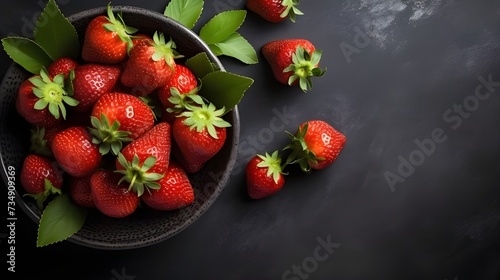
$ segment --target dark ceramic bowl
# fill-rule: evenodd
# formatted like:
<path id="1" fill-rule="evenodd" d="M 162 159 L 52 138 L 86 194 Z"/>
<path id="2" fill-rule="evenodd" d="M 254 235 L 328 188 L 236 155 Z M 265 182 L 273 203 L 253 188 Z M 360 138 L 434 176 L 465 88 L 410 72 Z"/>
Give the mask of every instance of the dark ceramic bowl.
<path id="1" fill-rule="evenodd" d="M 81 230 L 67 240 L 75 243 L 93 248 L 106 249 L 128 249 L 148 246 L 165 240 L 179 233 L 198 219 L 214 202 L 227 183 L 236 159 L 239 130 L 239 116 L 237 107 L 227 114 L 224 118 L 233 125 L 228 130 L 226 143 L 220 152 L 205 165 L 204 169 L 191 177 L 191 182 L 195 190 L 195 200 L 193 204 L 185 208 L 174 211 L 157 211 L 146 208 L 139 209 L 130 216 L 121 219 L 109 218 L 96 211 L 90 211 L 85 224 Z M 15 109 L 15 99 L 19 86 L 30 74 L 21 67 L 13 63 L 8 70 L 1 84 L 0 103 L 0 136 L 1 174 L 4 184 L 8 187 L 9 170 L 15 169 L 13 173 L 19 176 L 23 160 L 29 151 L 29 125 L 19 117 Z M 213 63 L 223 71 L 223 65 L 207 46 L 195 33 L 173 20 L 159 13 L 141 8 L 124 6 L 112 8 L 116 12 L 121 9 L 125 21 L 128 25 L 138 28 L 141 33 L 152 34 L 157 31 L 171 36 L 176 43 L 178 51 L 188 58 L 201 52 L 205 52 Z M 16 206 L 20 208 L 36 223 L 40 221 L 41 212 L 29 197 L 23 197 L 24 191 L 20 184 L 20 180 L 16 177 Z M 84 11 L 68 17 L 79 33 L 82 43 L 85 28 L 91 19 L 99 15 L 106 14 L 106 7 Z"/>

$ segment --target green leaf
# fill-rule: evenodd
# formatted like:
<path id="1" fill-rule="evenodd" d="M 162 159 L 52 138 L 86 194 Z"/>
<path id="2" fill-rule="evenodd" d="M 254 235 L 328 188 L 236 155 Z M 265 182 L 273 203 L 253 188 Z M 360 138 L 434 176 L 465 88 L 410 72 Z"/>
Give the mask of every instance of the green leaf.
<path id="1" fill-rule="evenodd" d="M 252 45 L 243 37 L 239 33 L 235 32 L 230 36 L 223 41 L 215 44 L 215 45 L 220 51 L 224 55 L 232 57 L 237 59 L 247 64 L 257 64 L 258 60 L 256 52 Z M 213 47 L 210 45 L 211 49 Z"/>
<path id="2" fill-rule="evenodd" d="M 254 83 L 253 79 L 228 72 L 222 71 L 216 71 L 205 75 L 202 79 L 202 86 L 199 94 L 204 97 L 212 103 L 218 108 L 224 107 L 226 109 L 226 113 L 230 111 L 239 103 L 247 89 Z"/>
<path id="3" fill-rule="evenodd" d="M 38 230 L 37 247 L 41 247 L 65 240 L 80 230 L 84 223 L 87 215 L 87 208 L 75 204 L 67 193 L 65 193 L 54 198 L 43 211 Z"/>
<path id="4" fill-rule="evenodd" d="M 54 60 L 61 57 L 67 57 L 77 59 L 80 52 L 80 46 L 77 32 L 73 25 L 69 21 L 61 12 L 54 0 L 49 0 L 42 12 L 36 23 L 36 26 L 34 32 L 34 39 L 50 56 Z"/>
<path id="5" fill-rule="evenodd" d="M 53 61 L 44 49 L 33 40 L 21 37 L 7 37 L 2 39 L 2 44 L 4 49 L 9 56 L 13 61 L 17 63 L 28 71 L 34 74 L 39 74 L 43 67 L 48 67 Z"/>
<path id="6" fill-rule="evenodd" d="M 171 0 L 164 10 L 164 15 L 173 19 L 179 22 L 189 29 L 192 29 L 202 14 L 204 2 L 203 0 Z"/>
<path id="7" fill-rule="evenodd" d="M 214 44 L 222 42 L 238 30 L 244 21 L 247 13 L 246 10 L 231 10 L 222 12 L 216 15 L 205 24 L 200 30 L 200 38 L 208 44 Z"/>
<path id="8" fill-rule="evenodd" d="M 187 67 L 191 70 L 196 77 L 200 79 L 209 73 L 220 69 L 216 69 L 215 65 L 212 63 L 205 52 L 202 52 L 186 60 L 185 65 Z"/>

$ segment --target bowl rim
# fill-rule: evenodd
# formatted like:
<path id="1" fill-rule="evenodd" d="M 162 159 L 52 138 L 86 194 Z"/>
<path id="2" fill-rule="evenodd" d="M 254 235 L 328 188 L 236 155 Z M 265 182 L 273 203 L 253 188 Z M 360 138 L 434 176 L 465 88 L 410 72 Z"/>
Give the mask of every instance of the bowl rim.
<path id="1" fill-rule="evenodd" d="M 232 118 L 232 134 L 228 159 L 223 170 L 224 171 L 219 181 L 215 182 L 216 186 L 213 192 L 204 204 L 193 212 L 192 216 L 177 227 L 164 232 L 146 241 L 137 241 L 108 243 L 87 239 L 75 233 L 66 240 L 76 244 L 95 249 L 112 250 L 127 250 L 141 248 L 153 245 L 169 239 L 183 231 L 199 219 L 212 205 L 227 185 L 236 162 L 240 133 L 240 120 L 238 106 L 236 105 L 230 113 Z M 122 6 L 111 6 L 113 12 L 131 13 L 154 18 L 159 21 L 172 25 L 182 33 L 181 36 L 188 36 L 194 38 L 198 44 L 202 47 L 210 60 L 222 71 L 226 71 L 222 63 L 205 42 L 192 30 L 186 27 L 177 21 L 156 11 L 134 6 L 130 6 L 126 5 Z M 68 16 L 67 19 L 72 23 L 82 17 L 88 17 L 101 15 L 105 15 L 107 7 L 98 7 L 81 11 Z M 16 187 L 15 191 L 15 195 L 16 206 L 19 206 L 24 213 L 36 223 L 38 223 L 41 217 L 30 208 L 26 204 Z M 6 77 L 17 71 L 23 71 L 22 67 L 16 63 L 12 62 L 2 78 L 1 84 L 4 84 Z M 3 156 L 0 156 L 0 161 L 3 170 L 1 176 L 3 181 L 7 188 L 9 179 L 8 172 Z M 20 170 L 15 172 L 17 177 L 19 174 Z"/>

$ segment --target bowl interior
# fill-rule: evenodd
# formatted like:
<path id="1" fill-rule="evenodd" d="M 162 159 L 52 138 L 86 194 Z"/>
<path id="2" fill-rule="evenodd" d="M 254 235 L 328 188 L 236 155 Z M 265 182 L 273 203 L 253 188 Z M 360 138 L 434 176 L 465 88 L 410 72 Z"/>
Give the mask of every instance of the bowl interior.
<path id="1" fill-rule="evenodd" d="M 195 202 L 189 206 L 175 211 L 157 211 L 144 207 L 126 218 L 116 219 L 107 217 L 95 210 L 90 211 L 85 224 L 81 230 L 67 240 L 89 247 L 104 249 L 126 249 L 142 247 L 154 244 L 167 239 L 178 233 L 190 225 L 206 211 L 222 191 L 228 180 L 236 159 L 236 153 L 239 134 L 239 116 L 237 106 L 233 111 L 225 115 L 225 119 L 233 125 L 228 130 L 226 143 L 218 154 L 208 162 L 199 173 L 189 176 L 195 191 Z M 23 160 L 29 151 L 29 124 L 19 117 L 15 109 L 15 97 L 20 84 L 31 74 L 13 62 L 0 85 L 0 132 L 1 174 L 4 184 L 8 185 L 8 177 L 7 172 L 9 167 L 14 167 L 18 176 L 21 169 Z M 210 60 L 223 71 L 223 66 L 217 58 L 197 35 L 177 22 L 159 13 L 136 7 L 124 6 L 113 8 L 115 12 L 121 11 L 125 22 L 130 26 L 136 27 L 143 33 L 152 35 L 156 31 L 162 32 L 167 36 L 171 36 L 176 43 L 178 51 L 187 58 L 202 52 L 206 52 Z M 97 15 L 106 14 L 106 8 L 102 7 L 81 12 L 68 17 L 76 28 L 82 42 L 85 29 L 88 23 Z M 30 198 L 23 198 L 24 190 L 18 184 L 16 195 L 17 205 L 32 219 L 38 223 L 41 213 Z M 20 185 L 20 180 L 15 181 Z"/>

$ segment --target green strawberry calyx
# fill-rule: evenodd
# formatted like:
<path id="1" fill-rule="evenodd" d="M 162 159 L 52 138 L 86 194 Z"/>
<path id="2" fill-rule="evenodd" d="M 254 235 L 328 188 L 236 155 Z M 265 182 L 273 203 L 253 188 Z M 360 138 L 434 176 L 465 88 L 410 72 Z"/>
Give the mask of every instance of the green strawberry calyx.
<path id="1" fill-rule="evenodd" d="M 131 133 L 127 131 L 120 130 L 120 123 L 115 119 L 111 125 L 108 119 L 105 114 L 101 114 L 100 119 L 94 116 L 91 116 L 91 123 L 93 127 L 90 127 L 89 130 L 93 136 L 92 141 L 94 144 L 99 145 L 99 152 L 103 155 L 107 154 L 111 151 L 115 156 L 119 153 L 122 148 L 124 142 L 130 142 L 133 140 L 128 137 Z"/>
<path id="2" fill-rule="evenodd" d="M 216 127 L 221 128 L 229 127 L 232 125 L 221 117 L 225 114 L 225 108 L 217 109 L 213 103 L 206 104 L 202 99 L 199 95 L 198 98 L 193 99 L 199 106 L 188 105 L 186 110 L 177 116 L 180 117 L 187 117 L 183 122 L 185 125 L 189 126 L 191 130 L 195 128 L 197 132 L 202 132 L 205 128 L 210 136 L 215 139 L 219 139 L 216 131 Z"/>
<path id="3" fill-rule="evenodd" d="M 170 88 L 171 97 L 168 98 L 168 101 L 172 103 L 173 107 L 166 108 L 166 112 L 178 114 L 182 112 L 195 102 L 198 103 L 203 102 L 201 96 L 197 95 L 198 91 L 199 91 L 200 87 L 194 89 L 187 93 L 182 94 L 175 86 Z"/>
<path id="4" fill-rule="evenodd" d="M 107 6 L 107 15 L 106 19 L 110 22 L 102 26 L 109 32 L 115 32 L 118 36 L 123 42 L 127 43 L 127 52 L 128 54 L 133 46 L 133 42 L 131 36 L 139 30 L 136 28 L 127 26 L 124 21 L 122 17 L 121 13 L 118 13 L 116 18 L 113 12 L 109 3 Z"/>
<path id="5" fill-rule="evenodd" d="M 30 151 L 34 152 L 36 154 L 48 157 L 51 157 L 52 155 L 48 142 L 45 138 L 45 127 L 34 126 L 30 131 Z"/>
<path id="6" fill-rule="evenodd" d="M 299 4 L 299 0 L 282 0 L 282 1 L 281 5 L 285 7 L 285 9 L 280 15 L 281 18 L 284 18 L 288 16 L 292 22 L 295 22 L 296 16 L 297 15 L 303 15 L 303 12 L 299 10 L 296 6 Z"/>
<path id="7" fill-rule="evenodd" d="M 275 183 L 277 184 L 279 180 L 281 174 L 285 175 L 286 173 L 283 172 L 283 168 L 281 164 L 281 159 L 279 155 L 279 153 L 276 149 L 270 156 L 266 151 L 265 155 L 261 155 L 259 154 L 257 155 L 262 161 L 257 164 L 257 167 L 262 168 L 267 168 L 267 173 L 265 174 L 269 177 L 272 177 Z"/>
<path id="8" fill-rule="evenodd" d="M 168 66 L 173 69 L 175 68 L 174 59 L 184 57 L 178 53 L 175 49 L 176 45 L 172 38 L 167 42 L 163 33 L 159 32 L 155 32 L 153 35 L 153 41 L 152 46 L 154 47 L 155 51 L 152 56 L 153 61 L 160 61 L 164 59 Z"/>
<path id="9" fill-rule="evenodd" d="M 316 164 L 320 161 L 325 159 L 317 156 L 314 152 L 310 150 L 304 138 L 305 138 L 308 128 L 308 123 L 305 123 L 301 128 L 300 125 L 297 132 L 295 135 L 287 131 L 286 130 L 287 135 L 291 138 L 291 142 L 282 150 L 291 150 L 291 151 L 284 165 L 293 164 L 299 164 L 300 168 L 303 172 L 308 173 L 311 171 L 311 163 Z"/>
<path id="10" fill-rule="evenodd" d="M 42 67 L 40 74 L 29 79 L 30 82 L 34 85 L 32 89 L 36 97 L 38 97 L 38 101 L 34 105 L 35 110 L 43 110 L 48 107 L 49 112 L 58 120 L 62 114 L 63 119 L 66 119 L 66 109 L 64 104 L 71 106 L 76 106 L 79 102 L 75 99 L 71 97 L 72 91 L 65 88 L 65 81 L 64 74 L 58 74 L 52 79 L 50 78 L 46 68 Z M 72 71 L 68 77 L 73 78 L 75 73 Z"/>
<path id="11" fill-rule="evenodd" d="M 156 159 L 154 156 L 150 156 L 144 160 L 141 166 L 139 157 L 135 154 L 131 162 L 128 161 L 122 153 L 118 153 L 118 161 L 124 168 L 124 170 L 116 170 L 115 172 L 125 175 L 119 180 L 118 185 L 125 181 L 129 183 L 128 191 L 133 190 L 138 196 L 142 196 L 142 195 L 146 189 L 149 193 L 151 189 L 159 189 L 161 185 L 157 182 L 164 177 L 164 174 L 155 173 L 148 171 L 156 164 Z"/>
<path id="12" fill-rule="evenodd" d="M 283 70 L 284 73 L 289 72 L 293 72 L 288 81 L 288 84 L 291 85 L 297 80 L 299 80 L 299 85 L 302 91 L 306 92 L 312 88 L 312 82 L 311 77 L 320 77 L 324 75 L 327 69 L 322 69 L 317 67 L 321 59 L 322 54 L 322 50 L 314 50 L 311 54 L 307 51 L 300 45 L 298 45 L 295 52 L 292 55 L 292 64 L 291 64 Z"/>
<path id="13" fill-rule="evenodd" d="M 39 209 L 43 209 L 44 205 L 44 203 L 50 196 L 54 195 L 58 195 L 62 194 L 62 193 L 61 189 L 54 187 L 50 180 L 46 178 L 44 180 L 44 191 L 41 192 L 36 194 L 25 194 L 25 196 L 29 196 L 36 200 L 36 204 Z"/>

